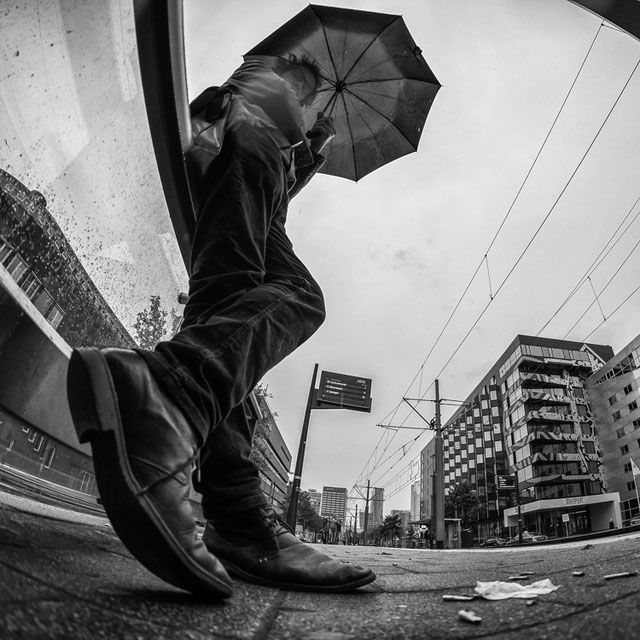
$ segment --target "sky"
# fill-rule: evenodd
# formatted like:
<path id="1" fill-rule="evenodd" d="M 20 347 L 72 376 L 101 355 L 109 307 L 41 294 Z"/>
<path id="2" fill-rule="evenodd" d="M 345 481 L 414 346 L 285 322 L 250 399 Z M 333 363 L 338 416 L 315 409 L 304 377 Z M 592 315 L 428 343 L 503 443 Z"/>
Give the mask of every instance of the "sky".
<path id="1" fill-rule="evenodd" d="M 616 353 L 640 333 L 640 291 L 615 311 L 640 283 L 640 250 L 632 251 L 640 238 L 639 199 L 640 129 L 636 123 L 640 101 L 639 42 L 572 3 L 555 0 L 444 0 L 342 1 L 338 6 L 400 14 L 442 86 L 429 113 L 418 151 L 377 170 L 357 183 L 319 174 L 291 204 L 287 229 L 297 252 L 324 289 L 328 319 L 317 333 L 265 377 L 278 425 L 295 459 L 313 367 L 372 378 L 372 413 L 337 410 L 312 412 L 301 487 L 346 486 L 354 496 L 353 484 L 385 487 L 385 511 L 410 508 L 409 482 L 418 470 L 413 462 L 432 432 L 382 429 L 378 424 L 424 426 L 402 397 L 433 397 L 432 381 L 438 376 L 442 398 L 463 400 L 518 334 L 536 334 L 552 318 L 541 336 L 582 341 L 590 334 L 589 341 L 611 345 Z M 241 55 L 306 6 L 304 1 L 185 0 L 185 32 L 188 86 L 192 98 L 209 85 L 221 84 L 241 62 Z M 627 215 L 617 243 L 561 312 L 555 313 Z M 433 417 L 433 403 L 421 402 L 418 409 L 428 421 Z M 453 316 L 452 312 L 478 266 L 478 272 Z M 443 406 L 443 421 L 455 409 Z"/>

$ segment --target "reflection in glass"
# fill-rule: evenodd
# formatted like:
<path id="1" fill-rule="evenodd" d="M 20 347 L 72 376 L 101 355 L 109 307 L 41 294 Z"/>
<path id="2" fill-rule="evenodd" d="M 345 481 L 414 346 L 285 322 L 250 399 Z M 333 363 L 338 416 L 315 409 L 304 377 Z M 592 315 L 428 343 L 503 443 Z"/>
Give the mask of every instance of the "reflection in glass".
<path id="1" fill-rule="evenodd" d="M 0 77 L 0 128 L 4 134 L 0 150 L 2 223 L 0 249 L 1 260 L 30 300 L 70 344 L 129 344 L 138 313 L 149 306 L 151 296 L 159 296 L 165 310 L 178 309 L 177 295 L 187 287 L 186 276 L 167 211 L 149 133 L 139 75 L 132 5 L 118 2 L 84 3 L 29 0 L 3 8 L 3 62 Z"/>

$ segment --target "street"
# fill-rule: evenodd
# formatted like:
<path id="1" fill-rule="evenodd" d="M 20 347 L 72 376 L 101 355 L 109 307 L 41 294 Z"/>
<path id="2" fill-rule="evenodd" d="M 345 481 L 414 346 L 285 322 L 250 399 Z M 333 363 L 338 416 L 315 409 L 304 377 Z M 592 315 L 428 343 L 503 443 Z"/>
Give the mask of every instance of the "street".
<path id="1" fill-rule="evenodd" d="M 373 584 L 347 596 L 278 591 L 235 581 L 233 598 L 225 602 L 206 603 L 161 582 L 137 563 L 123 547 L 104 518 L 69 511 L 0 492 L 0 627 L 3 639 L 60 638 L 233 638 L 253 640 L 328 640 L 458 638 L 582 638 L 596 639 L 640 637 L 640 575 L 604 580 L 605 575 L 640 570 L 640 533 L 588 541 L 542 546 L 446 551 L 329 545 L 321 547 L 332 556 L 373 567 L 379 577 Z M 522 572 L 531 572 L 521 584 L 549 578 L 560 589 L 537 598 L 535 604 L 522 600 L 456 602 L 443 600 L 443 595 L 472 595 L 477 581 L 503 581 Z M 460 609 L 473 610 L 482 620 L 476 625 L 458 618 Z"/>

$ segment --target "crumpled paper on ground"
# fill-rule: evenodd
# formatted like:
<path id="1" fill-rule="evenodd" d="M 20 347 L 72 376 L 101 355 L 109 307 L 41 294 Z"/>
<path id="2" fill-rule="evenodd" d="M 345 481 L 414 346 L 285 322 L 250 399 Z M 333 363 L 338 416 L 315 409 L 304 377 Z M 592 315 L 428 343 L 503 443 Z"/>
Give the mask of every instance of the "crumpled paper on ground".
<path id="1" fill-rule="evenodd" d="M 544 579 L 530 584 L 521 584 L 513 582 L 494 581 L 486 582 L 477 581 L 475 592 L 483 598 L 491 600 L 497 600 L 513 598 L 530 598 L 550 593 L 558 589 L 560 586 L 553 585 L 550 579 Z"/>

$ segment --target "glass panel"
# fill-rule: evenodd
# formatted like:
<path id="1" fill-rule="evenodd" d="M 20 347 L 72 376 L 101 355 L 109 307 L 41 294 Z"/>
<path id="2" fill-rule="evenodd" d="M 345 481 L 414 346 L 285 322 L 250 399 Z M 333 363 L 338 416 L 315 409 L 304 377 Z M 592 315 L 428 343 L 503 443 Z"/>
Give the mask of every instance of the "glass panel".
<path id="1" fill-rule="evenodd" d="M 178 308 L 177 294 L 186 290 L 186 274 L 171 225 L 153 151 L 139 73 L 132 4 L 113 1 L 84 3 L 28 1 L 3 7 L 3 46 L 5 54 L 0 77 L 0 126 L 4 140 L 0 148 L 0 186 L 1 210 L 0 234 L 20 254 L 27 266 L 13 277 L 38 277 L 55 305 L 49 320 L 69 343 L 128 342 L 126 331 L 135 337 L 134 324 L 138 313 L 149 306 L 151 296 L 160 296 L 163 309 Z M 69 329 L 82 314 L 98 318 L 109 335 L 78 335 Z M 53 306 L 37 299 L 36 305 L 44 313 Z M 73 297 L 67 293 L 71 287 L 77 292 Z"/>

